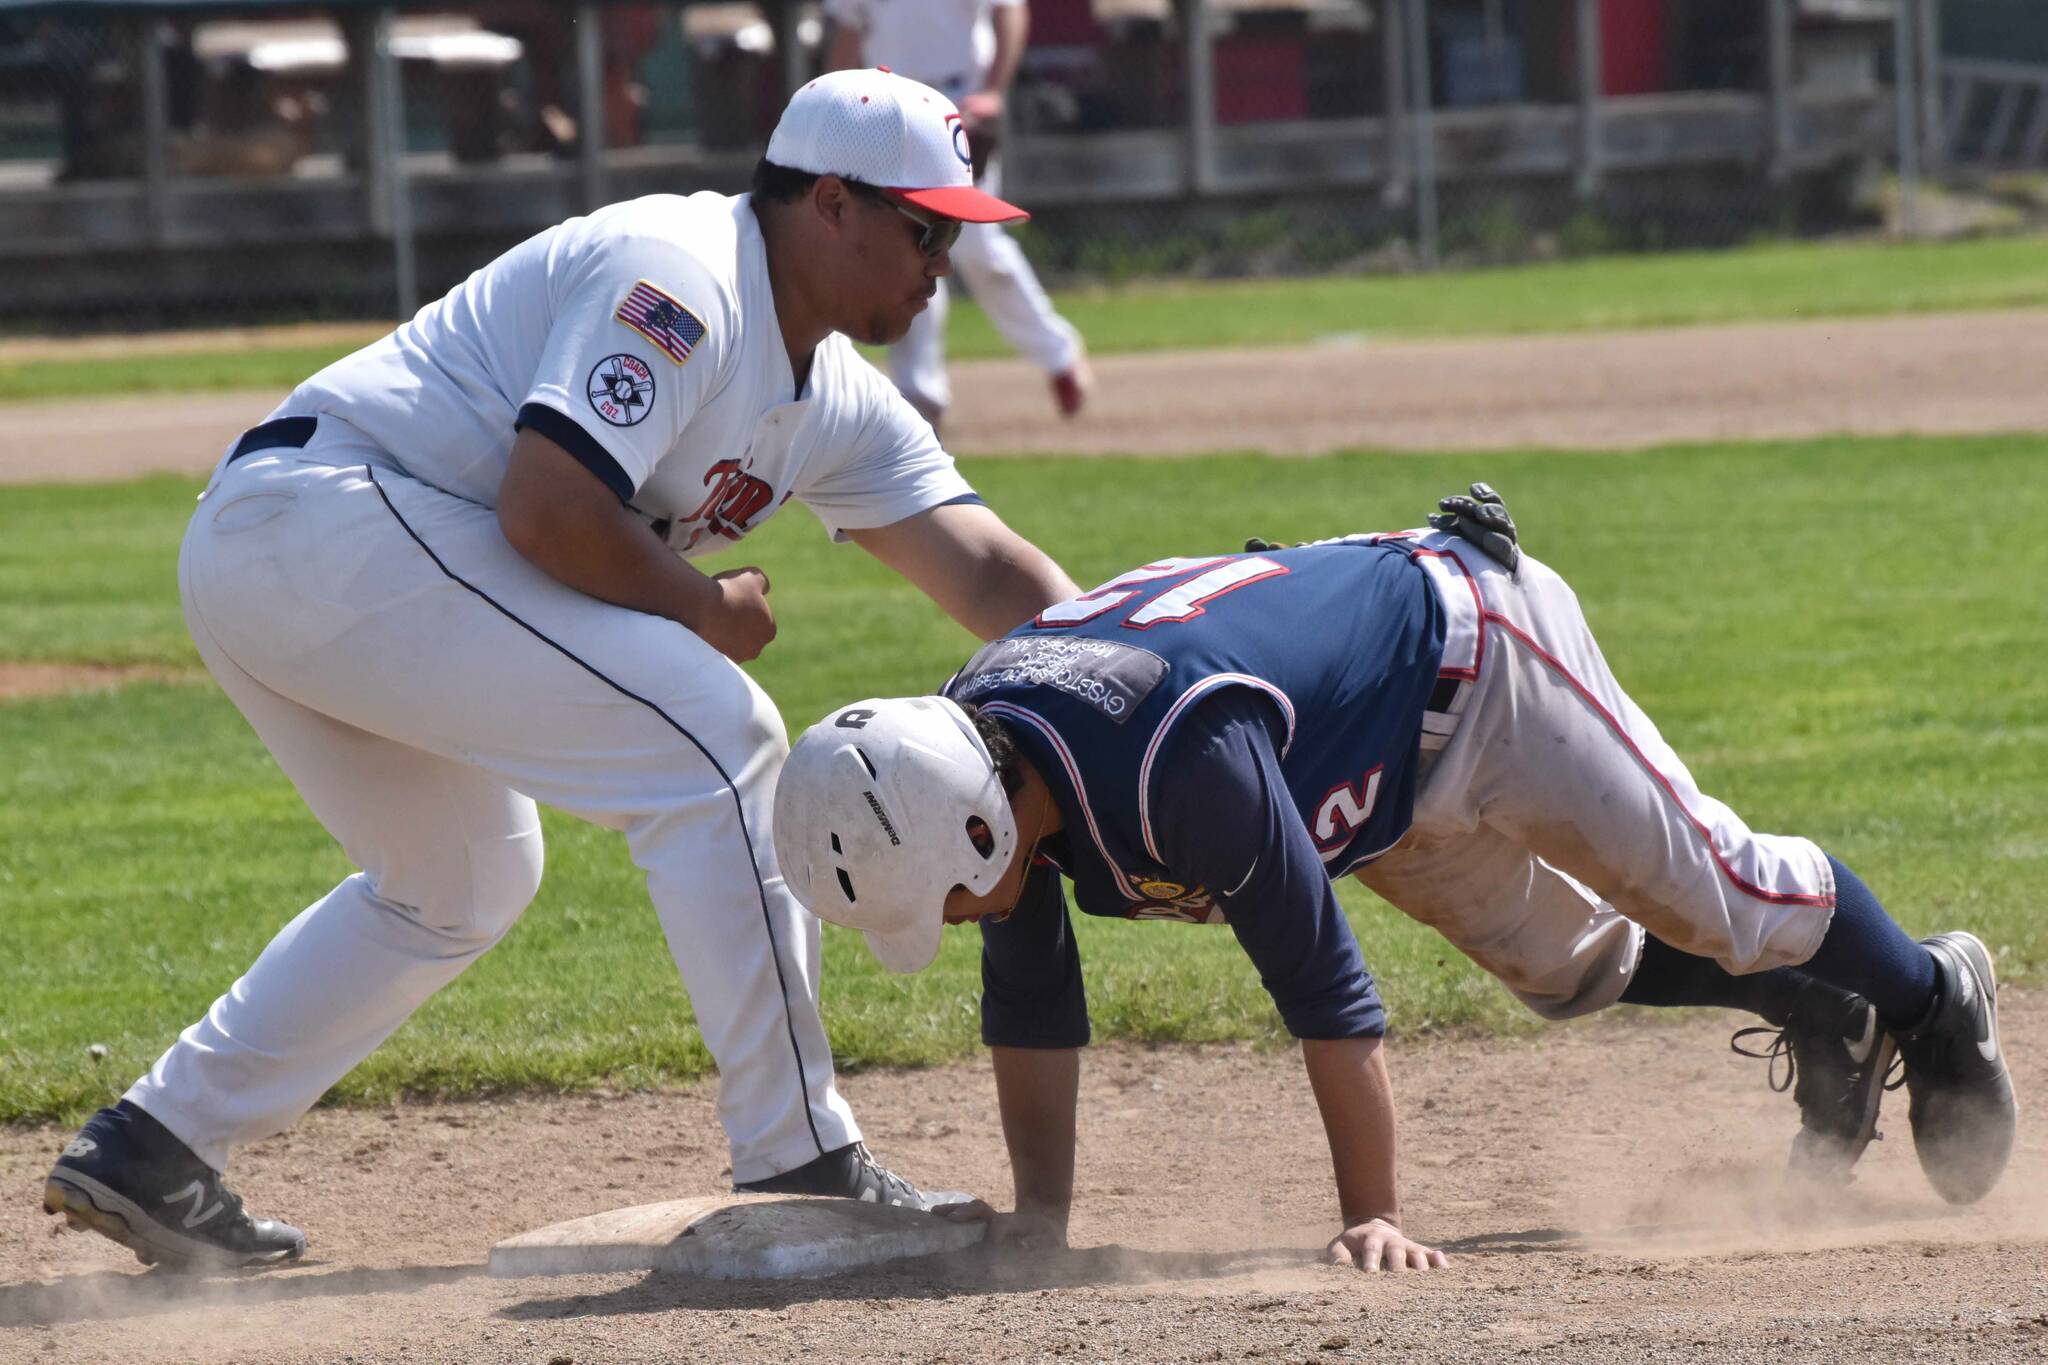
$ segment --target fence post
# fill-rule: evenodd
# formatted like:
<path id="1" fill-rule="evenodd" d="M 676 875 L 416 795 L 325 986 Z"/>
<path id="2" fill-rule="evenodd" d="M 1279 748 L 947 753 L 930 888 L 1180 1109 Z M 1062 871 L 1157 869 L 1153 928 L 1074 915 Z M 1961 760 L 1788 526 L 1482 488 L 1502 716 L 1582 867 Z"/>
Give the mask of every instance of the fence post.
<path id="1" fill-rule="evenodd" d="M 1404 24 L 1410 63 L 1416 192 L 1418 248 L 1423 269 L 1435 271 L 1440 263 L 1440 246 L 1437 175 L 1434 140 L 1433 105 L 1426 0 L 1409 0 Z"/>
<path id="2" fill-rule="evenodd" d="M 604 96 L 604 50 L 599 7 L 591 0 L 578 0 L 573 17 L 578 94 L 578 158 L 581 205 L 586 214 L 606 203 L 607 181 L 605 160 L 607 136 Z"/>
<path id="3" fill-rule="evenodd" d="M 1598 192 L 1601 181 L 1600 149 L 1601 145 L 1600 110 L 1603 70 L 1599 0 L 1577 0 L 1575 21 L 1578 124 L 1578 153 L 1574 189 L 1581 198 L 1590 198 Z"/>
<path id="4" fill-rule="evenodd" d="M 1918 102 L 1916 83 L 1914 0 L 1896 0 L 1894 11 L 1895 83 L 1901 222 L 1904 234 L 1910 239 L 1919 236 L 1918 198 L 1920 141 L 1916 121 Z"/>
<path id="5" fill-rule="evenodd" d="M 802 6 L 794 0 L 765 0 L 761 7 L 771 27 L 781 70 L 781 89 L 778 97 L 783 103 L 813 76 L 812 67 L 803 49 L 800 31 L 802 24 Z"/>
<path id="6" fill-rule="evenodd" d="M 1404 201 L 1410 190 L 1412 162 L 1410 153 L 1405 75 L 1406 54 L 1402 6 L 1405 0 L 1378 0 L 1378 12 L 1381 28 L 1381 72 L 1383 92 L 1382 116 L 1386 162 L 1386 172 L 1381 194 L 1383 205 L 1394 206 Z"/>
<path id="7" fill-rule="evenodd" d="M 1938 179 L 1943 174 L 1946 149 L 1943 137 L 1939 0 L 1918 0 L 1916 17 L 1918 34 L 1921 153 L 1920 167 L 1921 175 Z"/>
<path id="8" fill-rule="evenodd" d="M 394 253 L 395 301 L 399 320 L 409 319 L 418 307 L 416 247 L 405 164 L 406 136 L 402 79 L 392 41 L 397 12 L 392 6 L 379 6 L 368 26 L 368 50 L 365 55 L 366 183 L 371 230 L 390 234 Z"/>
<path id="9" fill-rule="evenodd" d="M 1502 0 L 1483 0 L 1482 16 L 1490 93 L 1494 102 L 1507 103 L 1504 93 L 1507 88 L 1506 21 Z"/>
<path id="10" fill-rule="evenodd" d="M 1795 122 L 1793 0 L 1768 0 L 1767 22 L 1768 100 L 1769 117 L 1767 163 L 1769 179 L 1782 184 L 1792 175 L 1795 150 Z"/>
<path id="11" fill-rule="evenodd" d="M 1211 0 L 1181 0 L 1185 49 L 1188 130 L 1187 147 L 1187 182 L 1190 193 L 1199 196 L 1212 192 L 1215 180 L 1216 101 Z"/>
<path id="12" fill-rule="evenodd" d="M 168 183 L 169 167 L 168 88 L 163 47 L 164 25 L 153 16 L 144 16 L 136 25 L 142 109 L 142 168 L 146 237 L 151 247 L 163 247 L 168 241 Z"/>

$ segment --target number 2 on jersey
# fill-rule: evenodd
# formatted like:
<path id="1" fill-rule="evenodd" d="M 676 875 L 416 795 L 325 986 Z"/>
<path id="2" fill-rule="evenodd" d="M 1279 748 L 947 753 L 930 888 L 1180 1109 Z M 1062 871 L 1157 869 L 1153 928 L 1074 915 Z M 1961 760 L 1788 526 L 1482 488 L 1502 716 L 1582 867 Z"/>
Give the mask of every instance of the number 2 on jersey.
<path id="1" fill-rule="evenodd" d="M 1123 628 L 1143 630 L 1158 624 L 1189 620 L 1202 615 L 1209 601 L 1263 579 L 1287 574 L 1290 570 L 1275 561 L 1257 556 L 1235 556 L 1218 558 L 1175 558 L 1158 561 L 1116 577 L 1087 593 L 1043 610 L 1033 621 L 1039 627 L 1073 626 L 1090 621 L 1145 595 L 1145 585 L 1180 579 L 1136 608 L 1122 621 Z"/>

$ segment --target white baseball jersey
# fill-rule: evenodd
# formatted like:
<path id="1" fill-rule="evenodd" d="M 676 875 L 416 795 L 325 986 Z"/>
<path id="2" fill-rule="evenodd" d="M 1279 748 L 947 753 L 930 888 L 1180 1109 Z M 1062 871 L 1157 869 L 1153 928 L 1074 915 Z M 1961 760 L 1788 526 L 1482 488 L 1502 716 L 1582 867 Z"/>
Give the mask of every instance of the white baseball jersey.
<path id="1" fill-rule="evenodd" d="M 997 7 L 1020 4 L 1025 0 L 826 0 L 825 11 L 835 22 L 861 31 L 863 61 L 928 84 L 955 101 L 979 88 L 994 57 L 996 41 L 990 13 Z"/>
<path id="2" fill-rule="evenodd" d="M 494 507 L 518 426 L 530 426 L 559 443 L 664 532 L 679 554 L 708 554 L 744 536 L 792 496 L 810 506 L 833 533 L 880 526 L 972 493 L 926 422 L 840 334 L 819 344 L 803 391 L 798 395 L 774 307 L 762 236 L 748 197 L 708 194 L 657 195 L 613 205 L 546 230 L 495 260 L 388 336 L 317 373 L 286 398 L 277 414 L 338 416 L 385 450 L 414 478 L 474 502 Z"/>
<path id="3" fill-rule="evenodd" d="M 518 426 L 533 427 L 566 449 L 689 555 L 736 541 L 793 496 L 836 532 L 884 525 L 971 493 L 921 417 L 838 335 L 819 344 L 800 394 L 778 325 L 762 237 L 747 198 L 702 194 L 625 202 L 543 232 L 495 260 L 389 336 L 313 376 L 219 466 L 189 528 L 179 567 L 187 618 L 203 659 L 359 871 L 305 909 L 128 1095 L 218 1169 L 239 1145 L 282 1130 L 512 926 L 535 893 L 543 867 L 538 802 L 625 833 L 720 1076 L 720 1109 L 737 1182 L 783 1173 L 861 1137 L 836 1083 L 818 1003 L 819 927 L 784 886 L 767 830 L 786 735 L 771 699 L 740 667 L 676 621 L 602 602 L 548 576 L 509 544 L 493 511 Z"/>

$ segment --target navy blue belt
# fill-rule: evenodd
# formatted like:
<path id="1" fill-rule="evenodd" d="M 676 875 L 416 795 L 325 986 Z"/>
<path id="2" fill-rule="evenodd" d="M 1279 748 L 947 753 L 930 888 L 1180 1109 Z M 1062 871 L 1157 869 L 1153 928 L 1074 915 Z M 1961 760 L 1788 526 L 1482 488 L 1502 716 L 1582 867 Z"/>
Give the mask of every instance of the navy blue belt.
<path id="1" fill-rule="evenodd" d="M 276 419 L 259 425 L 245 432 L 228 458 L 227 463 L 231 464 L 252 453 L 275 448 L 302 448 L 308 444 L 314 434 L 317 423 L 317 417 L 303 416 Z"/>

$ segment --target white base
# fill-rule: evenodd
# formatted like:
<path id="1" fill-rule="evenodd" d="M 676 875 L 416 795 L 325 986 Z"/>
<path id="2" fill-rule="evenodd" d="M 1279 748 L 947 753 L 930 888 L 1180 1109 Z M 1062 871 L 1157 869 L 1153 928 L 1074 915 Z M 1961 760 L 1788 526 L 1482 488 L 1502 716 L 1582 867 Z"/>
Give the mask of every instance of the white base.
<path id="1" fill-rule="evenodd" d="M 981 1241 L 986 1227 L 977 1223 L 956 1223 L 922 1212 L 837 1198 L 776 1195 L 728 1195 L 679 1200 L 619 1209 L 545 1227 L 501 1241 L 491 1251 L 487 1270 L 495 1277 L 657 1270 L 714 1279 L 822 1277 L 891 1260 L 962 1250 Z"/>

